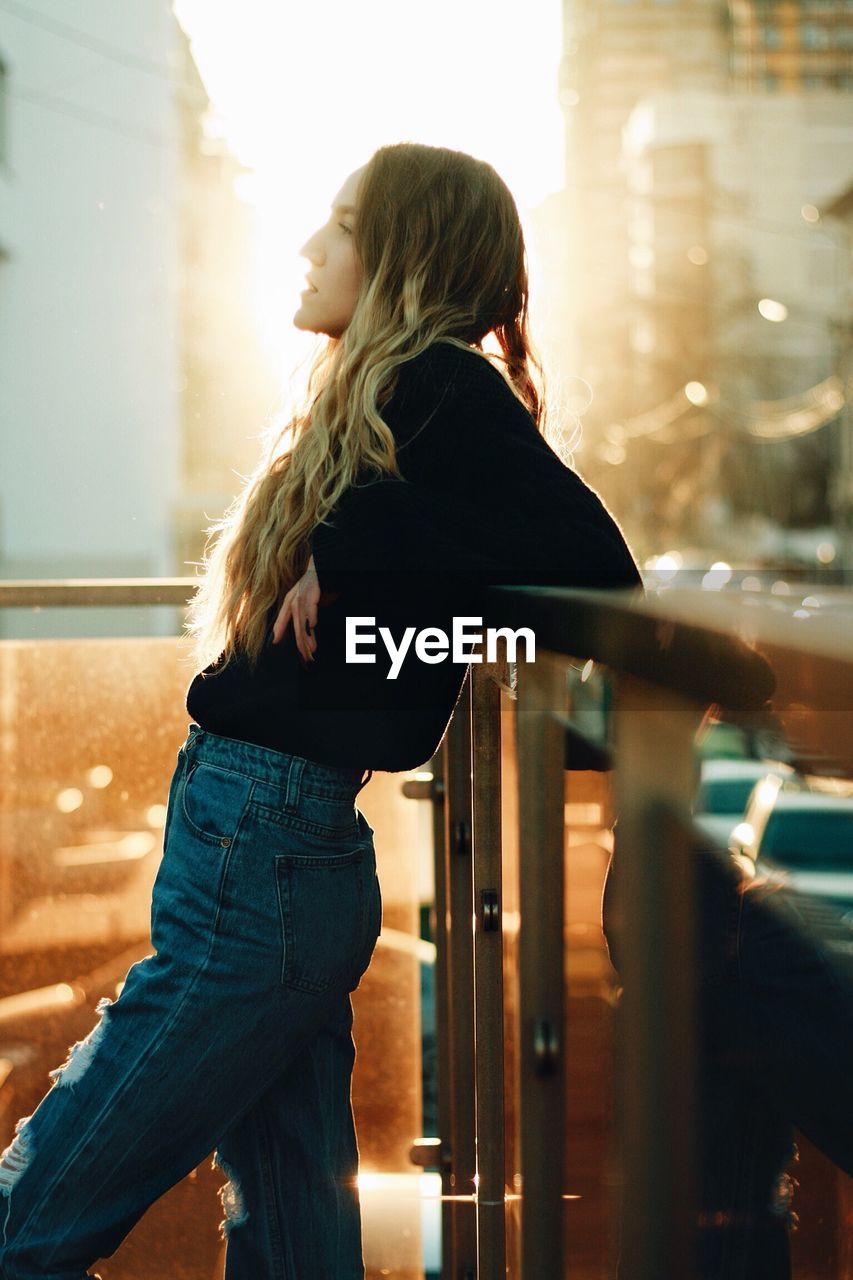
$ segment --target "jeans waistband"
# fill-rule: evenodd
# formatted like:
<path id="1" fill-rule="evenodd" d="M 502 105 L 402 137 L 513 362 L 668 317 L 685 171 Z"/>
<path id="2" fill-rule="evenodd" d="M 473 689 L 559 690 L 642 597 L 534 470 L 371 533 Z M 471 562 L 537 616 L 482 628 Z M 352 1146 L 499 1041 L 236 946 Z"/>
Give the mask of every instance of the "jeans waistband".
<path id="1" fill-rule="evenodd" d="M 267 781 L 287 791 L 286 804 L 296 804 L 300 795 L 347 800 L 353 799 L 372 777 L 373 771 L 331 766 L 255 744 L 214 734 L 193 723 L 188 726 L 188 735 L 182 749 L 196 759 L 208 762 L 255 779 Z"/>

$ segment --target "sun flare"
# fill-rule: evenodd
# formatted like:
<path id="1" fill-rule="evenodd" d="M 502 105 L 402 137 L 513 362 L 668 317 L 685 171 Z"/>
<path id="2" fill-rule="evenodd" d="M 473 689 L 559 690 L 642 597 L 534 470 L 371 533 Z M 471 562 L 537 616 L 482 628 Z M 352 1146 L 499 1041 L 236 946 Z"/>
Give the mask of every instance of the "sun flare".
<path id="1" fill-rule="evenodd" d="M 223 0 L 175 0 L 175 15 L 187 34 L 216 114 L 212 124 L 249 171 L 238 180 L 238 195 L 253 207 L 255 230 L 251 290 L 253 313 L 265 355 L 281 376 L 283 392 L 298 395 L 300 372 L 317 340 L 292 325 L 308 264 L 298 252 L 317 225 L 327 218 L 329 202 L 347 174 L 364 163 L 379 145 L 405 140 L 448 146 L 471 152 L 493 164 L 515 194 L 522 218 L 563 180 L 562 124 L 557 97 L 557 77 L 561 46 L 559 0 L 532 0 L 520 20 L 518 5 L 507 0 L 493 0 L 489 7 L 434 0 L 428 11 L 391 0 L 367 0 L 357 7 L 343 0 L 317 0 L 310 6 L 276 6 L 264 0 L 246 0 L 238 7 Z M 531 255 L 531 277 L 535 288 L 536 264 Z"/>

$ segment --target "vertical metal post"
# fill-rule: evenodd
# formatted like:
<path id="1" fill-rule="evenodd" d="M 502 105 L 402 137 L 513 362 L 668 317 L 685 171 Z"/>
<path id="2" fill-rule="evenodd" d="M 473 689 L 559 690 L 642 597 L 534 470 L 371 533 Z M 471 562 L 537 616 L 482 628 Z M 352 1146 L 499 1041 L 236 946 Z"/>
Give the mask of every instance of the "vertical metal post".
<path id="1" fill-rule="evenodd" d="M 517 1114 L 522 1171 L 521 1250 L 523 1280 L 559 1280 L 564 1276 L 562 1207 L 565 1109 L 563 1028 L 564 1022 L 564 729 L 559 717 L 565 714 L 566 690 L 565 659 L 542 651 L 533 663 L 519 664 L 517 718 L 519 805 L 520 913 L 519 951 L 520 969 L 520 1094 Z"/>
<path id="2" fill-rule="evenodd" d="M 492 676 L 490 666 L 476 664 L 471 670 L 471 706 L 473 775 L 474 976 L 477 1191 L 477 1273 L 481 1280 L 503 1280 L 506 1268 L 505 1217 L 503 973 L 501 887 L 501 721 L 500 690 Z"/>
<path id="3" fill-rule="evenodd" d="M 613 910 L 618 921 L 623 989 L 617 1020 L 617 1112 L 621 1174 L 621 1267 L 634 1280 L 660 1280 L 663 1276 L 689 1279 L 697 1275 L 694 1252 L 696 1212 L 694 1138 L 695 1060 L 693 934 L 693 869 L 690 856 L 689 815 L 694 776 L 693 739 L 702 711 L 682 697 L 623 675 L 617 678 L 615 709 L 617 827 Z"/>
<path id="4" fill-rule="evenodd" d="M 448 1198 L 452 1193 L 451 1177 L 452 1097 L 450 1011 L 448 948 L 449 929 L 448 920 L 446 803 L 447 748 L 444 742 L 433 758 L 433 802 L 434 896 L 435 994 L 437 1085 L 437 1121 L 440 1146 L 439 1166 L 441 1177 L 441 1223 L 442 1275 L 453 1276 L 453 1202 Z"/>
<path id="5" fill-rule="evenodd" d="M 445 739 L 446 900 L 445 923 L 447 976 L 445 986 L 448 1014 L 449 1129 L 451 1199 L 448 1212 L 450 1243 L 448 1280 L 474 1280 L 476 1273 L 476 1223 L 474 1203 L 476 1165 L 474 1097 L 474 974 L 472 920 L 473 913 L 471 743 L 470 694 L 466 688 L 459 701 Z M 469 1202 L 455 1197 L 472 1197 Z"/>

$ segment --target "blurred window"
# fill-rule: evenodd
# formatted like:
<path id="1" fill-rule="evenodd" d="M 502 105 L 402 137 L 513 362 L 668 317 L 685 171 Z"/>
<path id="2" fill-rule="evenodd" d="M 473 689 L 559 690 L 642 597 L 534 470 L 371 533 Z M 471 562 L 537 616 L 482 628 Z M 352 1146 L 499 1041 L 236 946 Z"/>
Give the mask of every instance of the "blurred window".
<path id="1" fill-rule="evenodd" d="M 761 35 L 763 46 L 770 48 L 779 48 L 782 42 L 780 28 L 774 24 L 764 24 L 761 29 Z"/>
<path id="2" fill-rule="evenodd" d="M 741 759 L 748 758 L 751 754 L 746 734 L 739 726 L 723 721 L 713 721 L 706 726 L 698 743 L 699 759 Z"/>
<path id="3" fill-rule="evenodd" d="M 760 842 L 759 856 L 769 858 L 785 867 L 816 870 L 828 868 L 853 870 L 853 809 L 849 812 L 806 811 L 800 812 L 776 812 L 771 814 Z"/>
<path id="4" fill-rule="evenodd" d="M 733 779 L 705 780 L 699 788 L 695 807 L 697 811 L 712 814 L 721 814 L 742 813 L 746 806 L 747 801 L 755 784 L 755 778 Z"/>
<path id="5" fill-rule="evenodd" d="M 833 37 L 836 47 L 847 49 L 853 49 L 853 26 L 839 26 L 834 29 Z"/>
<path id="6" fill-rule="evenodd" d="M 801 27 L 801 40 L 804 47 L 810 49 L 821 49 L 828 48 L 830 43 L 829 30 L 825 26 L 809 22 L 804 22 Z"/>

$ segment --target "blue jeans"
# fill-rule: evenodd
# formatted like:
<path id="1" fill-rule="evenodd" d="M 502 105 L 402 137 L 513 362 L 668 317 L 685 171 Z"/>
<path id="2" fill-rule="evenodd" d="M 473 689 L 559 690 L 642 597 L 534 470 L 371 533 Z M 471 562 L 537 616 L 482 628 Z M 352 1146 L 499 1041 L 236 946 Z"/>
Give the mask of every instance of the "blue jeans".
<path id="1" fill-rule="evenodd" d="M 355 804 L 364 771 L 323 766 L 295 756 L 214 735 L 191 724 L 170 787 L 162 860 L 152 894 L 151 939 L 155 953 L 131 966 L 117 1001 L 100 1001 L 98 1023 L 52 1074 L 55 1082 L 0 1158 L 0 1276 L 5 1280 L 81 1280 L 90 1265 L 113 1252 L 148 1207 L 216 1148 L 215 1159 L 229 1180 L 222 1190 L 227 1280 L 363 1280 L 357 1146 L 349 1092 L 354 1058 L 351 995 L 368 967 L 380 929 L 382 908 L 371 828 Z"/>

